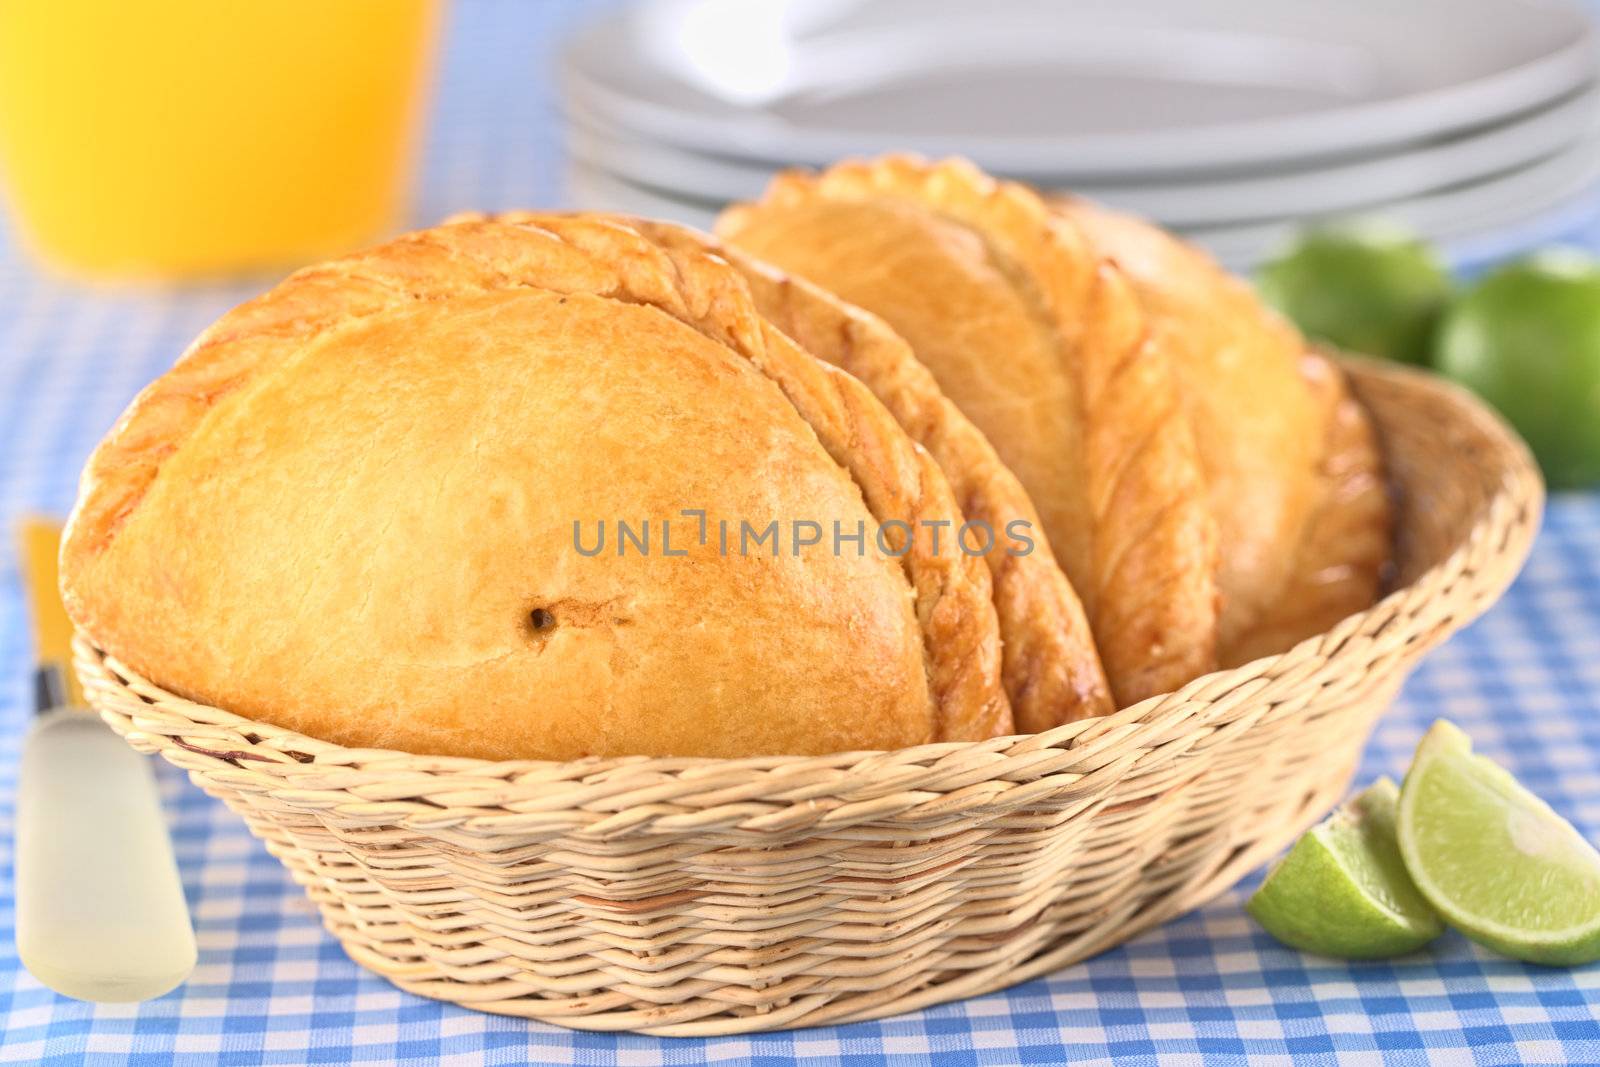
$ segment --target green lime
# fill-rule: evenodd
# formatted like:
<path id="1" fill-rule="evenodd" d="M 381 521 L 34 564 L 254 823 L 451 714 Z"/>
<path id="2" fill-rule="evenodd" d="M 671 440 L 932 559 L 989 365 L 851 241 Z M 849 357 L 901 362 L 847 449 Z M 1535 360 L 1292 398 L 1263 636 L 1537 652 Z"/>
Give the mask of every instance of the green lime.
<path id="1" fill-rule="evenodd" d="M 1435 363 L 1442 372 L 1467 386 L 1496 406 L 1527 440 L 1553 487 L 1581 487 L 1600 481 L 1600 263 L 1582 253 L 1557 250 L 1515 263 L 1490 274 L 1457 300 L 1444 317 L 1437 340 Z"/>
<path id="2" fill-rule="evenodd" d="M 1437 319 L 1451 293 L 1451 277 L 1430 248 L 1405 230 L 1375 220 L 1307 231 L 1286 252 L 1260 270 L 1258 285 L 1263 298 L 1294 322 L 1307 336 L 1351 351 L 1412 363 L 1426 363 Z"/>
<path id="3" fill-rule="evenodd" d="M 1391 779 L 1382 778 L 1304 835 L 1271 871 L 1246 906 L 1250 914 L 1280 942 L 1303 951 L 1344 958 L 1388 958 L 1417 950 L 1443 932 L 1441 921 L 1410 881 L 1395 840 L 1395 815 L 1398 791 Z"/>
<path id="4" fill-rule="evenodd" d="M 1441 719 L 1424 736 L 1401 790 L 1397 829 L 1400 852 L 1418 889 L 1449 923 L 1481 943 L 1508 956 L 1539 963 L 1573 965 L 1600 959 L 1600 855 L 1571 825 L 1487 758 L 1473 755 L 1470 741 L 1460 729 Z"/>

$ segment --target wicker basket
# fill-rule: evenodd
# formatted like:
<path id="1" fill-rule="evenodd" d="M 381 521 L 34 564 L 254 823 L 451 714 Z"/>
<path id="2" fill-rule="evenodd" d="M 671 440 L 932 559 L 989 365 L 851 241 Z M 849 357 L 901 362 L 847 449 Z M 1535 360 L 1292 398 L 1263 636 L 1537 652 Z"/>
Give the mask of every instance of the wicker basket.
<path id="1" fill-rule="evenodd" d="M 1381 427 L 1400 496 L 1399 580 L 1392 596 L 1289 652 L 1198 679 L 1176 693 L 1037 735 L 887 752 L 731 760 L 635 758 L 556 763 L 483 761 L 342 748 L 184 700 L 162 690 L 80 640 L 77 666 L 92 704 L 138 750 L 159 753 L 240 814 L 320 906 L 327 926 L 355 960 L 417 994 L 574 1027 L 671 1035 L 715 1035 L 875 1018 L 997 989 L 1083 959 L 1204 902 L 1275 852 L 1344 793 L 1372 725 L 1421 655 L 1480 613 L 1505 589 L 1526 555 L 1540 516 L 1543 488 L 1525 447 L 1474 399 L 1419 372 L 1353 361 L 1350 372 Z"/>

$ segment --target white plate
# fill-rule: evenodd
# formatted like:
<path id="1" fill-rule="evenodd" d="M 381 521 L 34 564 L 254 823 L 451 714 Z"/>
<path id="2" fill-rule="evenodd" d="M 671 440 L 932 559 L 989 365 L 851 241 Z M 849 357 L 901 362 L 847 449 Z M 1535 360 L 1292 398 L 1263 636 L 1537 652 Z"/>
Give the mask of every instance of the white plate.
<path id="1" fill-rule="evenodd" d="M 634 185 L 609 173 L 574 159 L 568 164 L 566 200 L 572 210 L 626 214 L 677 222 L 709 233 L 722 206 L 717 204 L 683 199 Z"/>
<path id="2" fill-rule="evenodd" d="M 1496 232 L 1509 232 L 1547 214 L 1580 201 L 1600 203 L 1600 134 L 1595 131 L 1568 149 L 1526 167 L 1484 181 L 1423 196 L 1382 203 L 1361 213 L 1394 220 L 1417 231 L 1425 239 L 1445 246 L 1446 251 Z M 1281 249 L 1308 220 L 1298 219 L 1231 227 L 1203 228 L 1186 231 L 1186 236 L 1210 249 L 1221 261 L 1235 269 L 1247 269 Z"/>
<path id="3" fill-rule="evenodd" d="M 1595 72 L 1594 28 L 1582 10 L 1567 0 L 991 0 L 656 0 L 609 16 L 573 39 L 564 55 L 564 79 L 570 102 L 612 124 L 653 139 L 706 152 L 816 165 L 844 156 L 898 149 L 968 155 L 990 170 L 1083 178 L 1234 169 L 1367 152 L 1501 120 L 1574 91 Z"/>
<path id="4" fill-rule="evenodd" d="M 1583 137 L 1597 113 L 1600 92 L 1590 89 L 1524 119 L 1415 149 L 1351 162 L 1335 162 L 1319 169 L 1300 173 L 1192 183 L 1173 187 L 1127 184 L 1096 189 L 1089 194 L 1169 226 L 1196 227 L 1265 219 L 1361 211 L 1378 204 L 1414 198 L 1489 179 L 1569 149 Z"/>
<path id="5" fill-rule="evenodd" d="M 1510 173 L 1447 191 L 1372 206 L 1365 214 L 1392 219 L 1416 229 L 1422 237 L 1445 245 L 1447 251 L 1465 248 L 1489 235 L 1513 230 L 1562 209 L 1588 203 L 1600 210 L 1600 130 L 1596 130 L 1565 151 Z M 676 221 L 709 231 L 720 208 L 716 203 L 691 200 L 640 187 L 590 165 L 575 161 L 570 165 L 568 199 L 574 209 L 625 213 Z M 1209 248 L 1225 266 L 1245 272 L 1281 248 L 1306 221 L 1297 219 L 1230 227 L 1187 230 L 1185 236 Z"/>
<path id="6" fill-rule="evenodd" d="M 1592 86 L 1546 107 L 1494 126 L 1391 153 L 1304 170 L 1185 182 L 1070 183 L 1070 190 L 1172 226 L 1209 226 L 1362 209 L 1377 203 L 1421 195 L 1506 172 L 1565 149 L 1585 133 L 1596 114 L 1600 91 Z M 635 139 L 582 114 L 574 114 L 567 147 L 574 157 L 639 185 L 657 189 L 671 196 L 722 202 L 759 198 L 776 168 L 759 162 L 710 156 L 664 144 Z M 1049 187 L 1066 188 L 1069 184 L 1046 177 L 1022 176 Z"/>

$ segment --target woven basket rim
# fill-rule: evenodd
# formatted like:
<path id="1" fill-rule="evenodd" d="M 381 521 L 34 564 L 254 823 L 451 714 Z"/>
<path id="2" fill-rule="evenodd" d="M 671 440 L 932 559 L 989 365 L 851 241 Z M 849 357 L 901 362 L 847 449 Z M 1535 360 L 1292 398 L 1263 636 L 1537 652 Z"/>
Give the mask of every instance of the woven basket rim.
<path id="1" fill-rule="evenodd" d="M 169 712 L 180 710 L 195 722 L 231 730 L 245 747 L 239 751 L 215 752 L 174 740 L 177 746 L 228 760 L 250 760 L 253 769 L 292 771 L 311 762 L 357 767 L 376 775 L 460 774 L 479 779 L 579 780 L 618 769 L 676 778 L 744 772 L 855 770 L 887 775 L 892 768 L 927 767 L 957 753 L 969 758 L 988 752 L 996 762 L 1056 750 L 1084 751 L 1097 742 L 1155 747 L 1174 736 L 1169 732 L 1222 694 L 1236 696 L 1239 689 L 1257 682 L 1256 692 L 1275 683 L 1300 684 L 1334 664 L 1342 647 L 1387 627 L 1395 605 L 1449 572 L 1459 572 L 1487 538 L 1500 537 L 1495 553 L 1527 551 L 1506 534 L 1521 525 L 1537 526 L 1543 500 L 1542 480 L 1529 450 L 1513 430 L 1475 395 L 1429 372 L 1365 357 L 1341 355 L 1337 358 L 1357 384 L 1376 389 L 1398 382 L 1432 392 L 1497 445 L 1503 458 L 1497 491 L 1481 509 L 1467 536 L 1445 557 L 1368 608 L 1286 650 L 1240 666 L 1203 675 L 1171 693 L 1154 696 L 1106 716 L 1080 720 L 1034 734 L 1013 734 L 975 742 L 938 742 L 894 750 L 851 750 L 816 756 L 786 755 L 725 758 L 719 757 L 597 756 L 571 761 L 421 755 L 393 749 L 345 747 L 171 693 L 78 634 L 73 644 L 86 692 L 104 686 L 107 673 L 116 674 L 126 689 Z"/>

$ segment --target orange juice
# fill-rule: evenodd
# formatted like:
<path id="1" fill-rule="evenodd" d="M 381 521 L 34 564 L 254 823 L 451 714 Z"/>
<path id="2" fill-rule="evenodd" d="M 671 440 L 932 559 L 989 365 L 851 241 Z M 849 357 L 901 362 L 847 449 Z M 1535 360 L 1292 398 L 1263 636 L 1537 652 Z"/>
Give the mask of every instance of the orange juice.
<path id="1" fill-rule="evenodd" d="M 286 265 L 350 248 L 398 224 L 436 24 L 435 0 L 270 0 L 223 4 L 213 0 L 3 0 L 0 4 L 0 162 L 14 215 L 23 238 L 49 261 L 94 274 L 175 276 L 219 273 Z"/>

